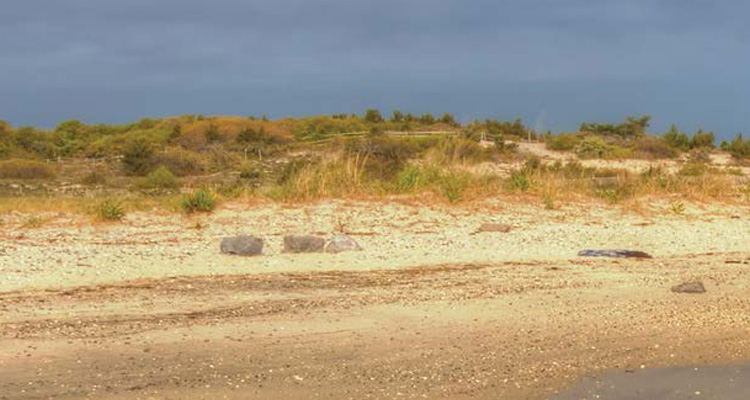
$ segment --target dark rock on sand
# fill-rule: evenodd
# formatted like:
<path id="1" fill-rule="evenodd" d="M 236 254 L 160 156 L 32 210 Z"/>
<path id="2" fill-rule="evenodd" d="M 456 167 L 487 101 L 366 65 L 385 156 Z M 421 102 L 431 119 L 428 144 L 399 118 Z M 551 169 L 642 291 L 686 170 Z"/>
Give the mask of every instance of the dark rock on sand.
<path id="1" fill-rule="evenodd" d="M 357 251 L 362 250 L 358 243 L 348 236 L 343 234 L 338 234 L 333 236 L 325 247 L 325 251 L 329 253 L 337 253 L 349 251 Z"/>
<path id="2" fill-rule="evenodd" d="M 476 231 L 471 234 L 475 234 L 485 232 L 493 232 L 506 233 L 513 229 L 511 225 L 496 223 L 482 223 Z"/>
<path id="3" fill-rule="evenodd" d="M 686 282 L 672 287 L 670 291 L 677 293 L 705 293 L 706 290 L 702 282 L 698 281 L 693 281 L 691 282 Z"/>
<path id="4" fill-rule="evenodd" d="M 245 256 L 261 255 L 264 244 L 263 240 L 259 237 L 240 235 L 242 236 L 229 237 L 223 238 L 220 245 L 220 249 L 222 253 Z"/>
<path id="5" fill-rule="evenodd" d="M 578 253 L 578 256 L 593 257 L 602 257 L 625 258 L 652 258 L 651 255 L 642 251 L 622 250 L 583 250 Z"/>
<path id="6" fill-rule="evenodd" d="M 311 235 L 289 235 L 284 237 L 284 253 L 305 253 L 320 252 L 324 251 L 326 242 L 324 238 Z"/>

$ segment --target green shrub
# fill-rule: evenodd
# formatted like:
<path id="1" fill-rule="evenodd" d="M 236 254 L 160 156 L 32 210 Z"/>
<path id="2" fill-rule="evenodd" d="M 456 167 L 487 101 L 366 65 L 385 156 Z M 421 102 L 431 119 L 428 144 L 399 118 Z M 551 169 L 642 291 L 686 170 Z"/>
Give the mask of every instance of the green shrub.
<path id="1" fill-rule="evenodd" d="M 743 136 L 740 132 L 731 142 L 727 143 L 723 143 L 723 149 L 729 152 L 733 157 L 741 159 L 750 157 L 750 139 L 744 140 Z"/>
<path id="2" fill-rule="evenodd" d="M 111 200 L 107 200 L 96 206 L 94 213 L 96 218 L 101 221 L 120 221 L 125 216 L 125 212 L 123 207 L 118 203 Z"/>
<path id="3" fill-rule="evenodd" d="M 527 175 L 523 172 L 517 172 L 512 173 L 509 182 L 511 189 L 516 190 L 525 191 L 530 188 L 530 183 Z"/>
<path id="4" fill-rule="evenodd" d="M 174 189 L 179 187 L 180 183 L 176 176 L 167 168 L 161 165 L 160 167 L 146 175 L 142 182 L 142 186 L 149 189 Z"/>
<path id="5" fill-rule="evenodd" d="M 525 161 L 523 169 L 527 171 L 536 171 L 542 169 L 543 169 L 544 166 L 540 158 L 536 156 L 531 157 Z"/>
<path id="6" fill-rule="evenodd" d="M 217 201 L 215 197 L 211 192 L 204 190 L 198 190 L 183 197 L 181 204 L 182 210 L 187 213 L 202 212 L 210 212 L 214 210 L 217 204 Z"/>
<path id="7" fill-rule="evenodd" d="M 690 148 L 690 138 L 685 134 L 679 131 L 676 125 L 672 124 L 667 132 L 662 136 L 667 145 L 673 148 L 678 149 L 685 151 Z"/>
<path id="8" fill-rule="evenodd" d="M 627 116 L 623 123 L 617 124 L 603 123 L 582 123 L 578 131 L 603 136 L 619 136 L 627 138 L 630 137 L 639 137 L 645 135 L 645 130 L 650 124 L 651 117 L 647 115 L 642 115 L 644 116 L 638 117 Z"/>
<path id="9" fill-rule="evenodd" d="M 693 136 L 691 143 L 691 148 L 713 148 L 714 144 L 715 136 L 713 132 L 707 132 L 702 130 L 698 130 Z"/>
<path id="10" fill-rule="evenodd" d="M 12 159 L 8 160 L 0 161 L 0 178 L 5 179 L 52 179 L 55 175 L 53 168 L 42 162 L 32 160 L 18 159 Z"/>
<path id="11" fill-rule="evenodd" d="M 375 109 L 367 109 L 364 116 L 364 120 L 369 123 L 378 123 L 383 121 L 383 118 L 379 110 Z"/>
<path id="12" fill-rule="evenodd" d="M 454 203 L 462 199 L 463 193 L 468 185 L 468 177 L 462 174 L 454 172 L 449 172 L 440 175 L 439 179 L 439 184 L 442 194 L 447 198 L 449 202 Z"/>
<path id="13" fill-rule="evenodd" d="M 546 210 L 554 210 L 555 208 L 554 201 L 551 195 L 547 194 L 546 194 L 543 199 L 543 201 Z"/>
<path id="14" fill-rule="evenodd" d="M 595 190 L 595 195 L 612 203 L 617 203 L 620 199 L 620 195 L 617 190 L 613 189 L 607 189 L 601 188 Z"/>
<path id="15" fill-rule="evenodd" d="M 417 143 L 412 141 L 399 139 L 386 136 L 376 136 L 362 139 L 351 140 L 344 143 L 344 150 L 349 153 L 363 160 L 365 172 L 372 178 L 388 180 L 393 177 L 402 169 L 406 162 L 412 158 L 418 153 L 420 149 Z"/>
<path id="16" fill-rule="evenodd" d="M 240 171 L 239 177 L 242 179 L 255 182 L 261 180 L 263 176 L 263 172 L 261 169 L 253 167 L 246 167 Z"/>
<path id="17" fill-rule="evenodd" d="M 421 168 L 415 165 L 410 165 L 412 166 L 408 166 L 398 173 L 396 177 L 396 185 L 397 191 L 402 192 L 411 192 L 415 190 L 418 186 L 422 177 L 422 173 Z"/>
<path id="18" fill-rule="evenodd" d="M 578 156 L 584 158 L 605 158 L 612 155 L 615 150 L 615 147 L 609 144 L 602 138 L 598 136 L 587 136 L 581 140 L 575 148 L 575 151 Z"/>
<path id="19" fill-rule="evenodd" d="M 685 206 L 683 202 L 681 201 L 675 201 L 670 204 L 670 209 L 673 213 L 678 214 L 683 214 L 685 211 Z"/>
<path id="20" fill-rule="evenodd" d="M 132 142 L 128 143 L 123 153 L 123 167 L 128 174 L 141 176 L 146 174 L 153 166 L 154 159 L 153 161 L 154 152 L 152 146 L 144 140 L 137 140 Z"/>

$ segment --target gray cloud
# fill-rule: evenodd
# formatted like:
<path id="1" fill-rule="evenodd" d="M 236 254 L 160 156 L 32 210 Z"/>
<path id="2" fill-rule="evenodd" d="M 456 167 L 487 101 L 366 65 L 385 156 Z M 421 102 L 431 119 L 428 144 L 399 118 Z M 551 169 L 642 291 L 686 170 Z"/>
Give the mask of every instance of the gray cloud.
<path id="1" fill-rule="evenodd" d="M 701 126 L 729 133 L 744 129 L 749 120 L 743 116 L 750 89 L 745 89 L 748 28 L 743 20 L 750 8 L 742 1 L 656 0 L 615 1 L 599 0 L 383 0 L 379 1 L 317 0 L 248 1 L 234 0 L 141 0 L 119 1 L 87 0 L 25 0 L 4 4 L 0 19 L 0 116 L 16 124 L 50 125 L 63 118 L 76 117 L 91 121 L 120 122 L 146 114 L 154 116 L 188 112 L 299 114 L 326 112 L 353 112 L 370 105 L 428 111 L 450 110 L 466 117 L 526 117 L 531 124 L 542 112 L 550 129 L 572 129 L 581 119 L 619 119 L 629 112 L 654 113 L 658 130 L 672 121 L 685 121 L 685 128 Z"/>

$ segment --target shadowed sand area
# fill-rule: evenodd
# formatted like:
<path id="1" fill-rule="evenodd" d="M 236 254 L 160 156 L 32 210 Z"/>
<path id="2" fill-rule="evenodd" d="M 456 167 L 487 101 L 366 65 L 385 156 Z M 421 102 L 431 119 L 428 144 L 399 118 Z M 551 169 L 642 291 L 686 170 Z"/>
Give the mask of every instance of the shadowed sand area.
<path id="1" fill-rule="evenodd" d="M 744 365 L 686 367 L 674 368 L 633 370 L 609 373 L 596 377 L 586 377 L 578 384 L 550 400 L 580 400 L 587 399 L 631 400 L 640 399 L 676 400 L 689 399 L 720 400 L 745 400 L 750 398 L 750 364 Z"/>

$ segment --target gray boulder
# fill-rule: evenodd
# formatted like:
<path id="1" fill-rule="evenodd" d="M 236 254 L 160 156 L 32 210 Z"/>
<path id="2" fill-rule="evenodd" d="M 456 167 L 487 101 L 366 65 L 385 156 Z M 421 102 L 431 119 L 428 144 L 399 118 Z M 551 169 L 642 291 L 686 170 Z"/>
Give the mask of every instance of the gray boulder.
<path id="1" fill-rule="evenodd" d="M 261 255 L 264 244 L 263 240 L 260 238 L 252 236 L 240 235 L 242 236 L 229 237 L 223 238 L 220 245 L 220 249 L 222 253 L 245 256 Z"/>
<path id="2" fill-rule="evenodd" d="M 320 252 L 324 251 L 326 242 L 324 238 L 311 235 L 289 235 L 284 237 L 284 253 L 307 253 Z"/>
<path id="3" fill-rule="evenodd" d="M 707 292 L 702 282 L 698 281 L 693 281 L 691 282 L 687 282 L 671 287 L 671 291 L 675 293 L 694 293 L 698 294 Z"/>
<path id="4" fill-rule="evenodd" d="M 328 253 L 337 253 L 349 251 L 357 251 L 362 250 L 358 243 L 348 236 L 343 234 L 337 234 L 330 239 L 328 243 L 325 247 L 325 251 Z"/>

